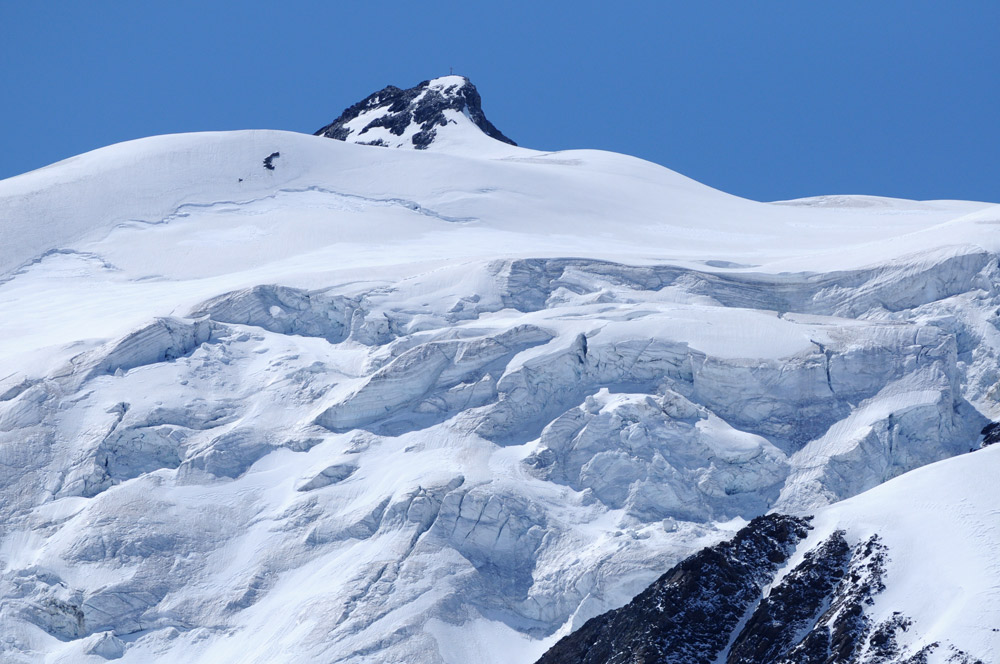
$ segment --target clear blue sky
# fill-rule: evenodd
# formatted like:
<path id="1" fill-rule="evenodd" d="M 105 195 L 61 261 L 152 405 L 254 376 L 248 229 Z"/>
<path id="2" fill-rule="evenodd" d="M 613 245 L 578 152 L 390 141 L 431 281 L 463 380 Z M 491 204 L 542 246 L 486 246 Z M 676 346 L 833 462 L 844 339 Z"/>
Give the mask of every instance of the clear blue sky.
<path id="1" fill-rule="evenodd" d="M 0 0 L 0 179 L 108 144 L 154 134 L 217 129 L 270 128 L 311 132 L 332 120 L 347 106 L 389 83 L 405 88 L 454 68 L 478 85 L 488 118 L 517 143 L 539 149 L 597 148 L 637 155 L 732 193 L 764 201 L 828 193 L 863 193 L 914 198 L 964 198 L 1000 202 L 1000 1 L 923 0 L 667 2 L 331 2 L 282 0 L 136 2 Z"/>

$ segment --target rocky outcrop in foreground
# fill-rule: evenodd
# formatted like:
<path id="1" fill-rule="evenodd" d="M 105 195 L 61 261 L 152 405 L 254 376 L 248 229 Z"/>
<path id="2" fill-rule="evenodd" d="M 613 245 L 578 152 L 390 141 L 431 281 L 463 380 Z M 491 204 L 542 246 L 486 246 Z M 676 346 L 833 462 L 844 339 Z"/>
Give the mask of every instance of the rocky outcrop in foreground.
<path id="1" fill-rule="evenodd" d="M 924 664 L 935 650 L 949 651 L 950 661 L 983 664 L 954 647 L 933 643 L 910 653 L 896 639 L 912 625 L 912 621 L 898 611 L 889 619 L 876 623 L 865 613 L 876 595 L 884 591 L 888 550 L 876 535 L 851 546 L 842 530 L 811 548 L 791 570 L 782 570 L 809 531 L 809 519 L 774 514 L 754 519 L 731 540 L 706 549 L 676 565 L 625 606 L 591 619 L 580 629 L 556 643 L 536 664 L 703 664 L 711 662 L 730 664 Z"/>

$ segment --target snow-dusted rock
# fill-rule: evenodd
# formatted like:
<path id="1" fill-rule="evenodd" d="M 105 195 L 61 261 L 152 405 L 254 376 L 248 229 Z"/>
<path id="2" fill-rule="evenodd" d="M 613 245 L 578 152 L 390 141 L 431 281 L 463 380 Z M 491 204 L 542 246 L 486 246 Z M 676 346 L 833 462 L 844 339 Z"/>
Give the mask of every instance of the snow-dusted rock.
<path id="1" fill-rule="evenodd" d="M 753 520 L 731 540 L 699 552 L 668 571 L 625 606 L 592 619 L 547 651 L 538 664 L 641 661 L 677 664 L 711 661 L 739 664 L 821 662 L 832 664 L 896 664 L 960 662 L 970 664 L 992 661 L 999 646 L 990 614 L 981 612 L 981 592 L 967 593 L 966 584 L 990 583 L 978 576 L 997 543 L 981 529 L 992 529 L 990 516 L 961 506 L 973 498 L 991 503 L 998 495 L 991 465 L 998 455 L 953 459 L 929 466 L 848 501 L 822 509 L 816 519 L 800 519 L 774 514 Z M 941 539 L 931 535 L 942 521 L 949 522 Z M 938 590 L 934 597 L 920 596 L 931 585 Z M 927 526 L 911 531 L 913 523 Z M 959 565 L 979 562 L 970 569 Z"/>
<path id="2" fill-rule="evenodd" d="M 484 134 L 494 140 L 516 145 L 487 120 L 482 110 L 480 96 L 474 85 L 465 77 L 453 75 L 425 81 L 411 88 L 403 90 L 393 86 L 388 86 L 346 109 L 335 121 L 317 131 L 317 135 L 344 141 L 386 147 L 406 147 L 416 149 L 426 149 L 436 141 L 439 132 L 446 134 L 457 130 Z M 454 129 L 448 125 L 460 125 Z"/>

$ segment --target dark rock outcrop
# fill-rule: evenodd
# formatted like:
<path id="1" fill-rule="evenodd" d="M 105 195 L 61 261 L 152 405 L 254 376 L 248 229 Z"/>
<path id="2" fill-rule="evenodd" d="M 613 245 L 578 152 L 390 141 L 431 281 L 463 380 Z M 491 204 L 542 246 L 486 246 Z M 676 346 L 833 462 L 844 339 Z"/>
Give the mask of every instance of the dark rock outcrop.
<path id="1" fill-rule="evenodd" d="M 951 644 L 936 642 L 911 650 L 903 646 L 900 635 L 911 629 L 914 621 L 899 612 L 878 623 L 866 611 L 884 589 L 888 551 L 876 535 L 851 547 L 844 532 L 838 530 L 803 555 L 802 560 L 775 582 L 778 571 L 806 535 L 809 520 L 773 514 L 753 520 L 730 541 L 702 551 L 677 565 L 625 606 L 589 620 L 582 628 L 556 643 L 536 664 L 863 664 L 926 664 L 928 655 L 938 649 L 950 651 L 951 662 L 982 663 Z"/>
<path id="2" fill-rule="evenodd" d="M 873 664 L 894 661 L 899 652 L 889 634 L 894 632 L 895 626 L 873 625 L 863 609 L 873 603 L 873 597 L 885 589 L 883 581 L 886 559 L 886 549 L 875 535 L 855 547 L 835 589 L 824 598 L 829 604 L 799 643 L 774 661 L 785 663 L 855 664 L 866 642 L 883 651 L 878 660 L 867 659 Z M 893 621 L 903 625 L 909 622 L 897 615 Z M 801 569 L 801 565 L 792 574 Z"/>
<path id="3" fill-rule="evenodd" d="M 850 557 L 851 550 L 842 533 L 838 531 L 820 546 L 806 554 L 804 561 L 785 577 L 758 606 L 730 648 L 727 664 L 751 664 L 774 661 L 790 647 L 795 645 L 795 636 L 814 623 L 824 604 L 843 576 Z"/>
<path id="4" fill-rule="evenodd" d="M 703 550 L 678 564 L 625 606 L 592 619 L 576 632 L 558 642 L 539 660 L 537 664 L 622 664 L 667 662 L 709 664 L 728 644 L 730 636 L 746 613 L 759 599 L 762 587 L 769 582 L 807 532 L 808 520 L 782 515 L 770 515 L 754 519 L 731 540 Z"/>
<path id="5" fill-rule="evenodd" d="M 517 145 L 497 129 L 486 117 L 482 110 L 480 96 L 474 85 L 464 77 L 452 76 L 441 79 L 427 80 L 408 90 L 389 85 L 346 109 L 335 121 L 317 131 L 315 135 L 345 141 L 384 146 L 388 145 L 384 140 L 376 138 L 365 140 L 365 134 L 375 128 L 386 128 L 393 136 L 403 136 L 411 126 L 417 129 L 410 139 L 414 149 L 425 149 L 434 141 L 438 128 L 449 124 L 444 112 L 449 109 L 464 114 L 487 136 L 511 145 Z M 360 128 L 347 126 L 364 113 L 372 117 Z"/>
<path id="6" fill-rule="evenodd" d="M 991 422 L 982 429 L 981 433 L 984 437 L 982 443 L 982 447 L 986 447 L 993 444 L 1000 442 L 1000 422 Z"/>

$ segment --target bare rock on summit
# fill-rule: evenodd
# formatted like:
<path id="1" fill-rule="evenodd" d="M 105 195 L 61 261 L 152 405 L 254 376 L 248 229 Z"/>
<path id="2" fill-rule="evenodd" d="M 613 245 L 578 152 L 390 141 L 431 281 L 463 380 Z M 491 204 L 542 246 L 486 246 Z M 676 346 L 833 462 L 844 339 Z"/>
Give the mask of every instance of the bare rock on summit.
<path id="1" fill-rule="evenodd" d="M 475 86 L 465 77 L 452 75 L 424 81 L 408 90 L 389 85 L 346 109 L 335 121 L 317 131 L 315 135 L 359 144 L 426 149 L 438 138 L 440 129 L 452 124 L 472 124 L 490 138 L 512 145 L 517 144 L 504 135 L 486 118 L 481 106 L 481 98 Z"/>

